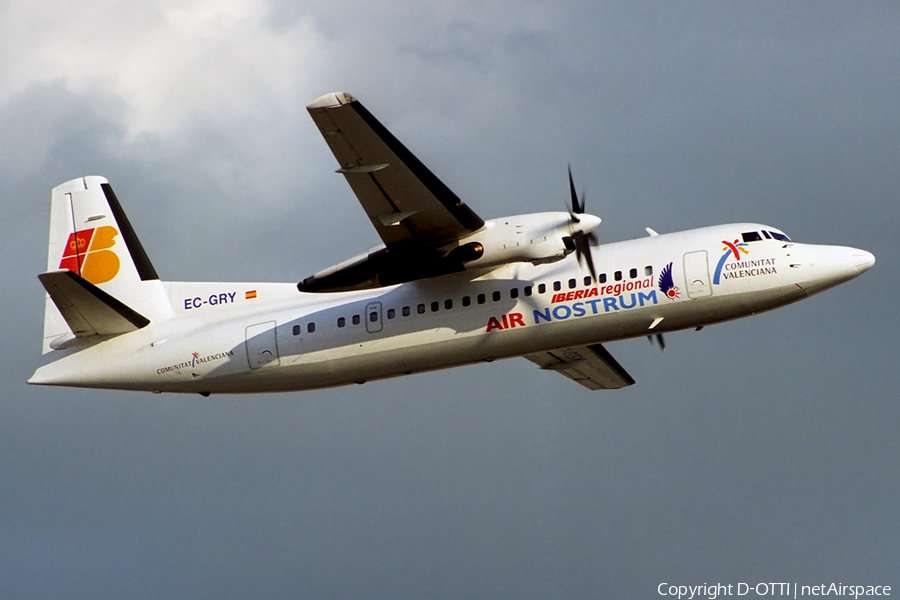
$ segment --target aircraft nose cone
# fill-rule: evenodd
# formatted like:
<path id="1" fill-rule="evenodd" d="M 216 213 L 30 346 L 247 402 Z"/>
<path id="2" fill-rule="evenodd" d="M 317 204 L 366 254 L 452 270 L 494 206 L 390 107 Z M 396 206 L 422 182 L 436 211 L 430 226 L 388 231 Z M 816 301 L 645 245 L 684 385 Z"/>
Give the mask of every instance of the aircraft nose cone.
<path id="1" fill-rule="evenodd" d="M 855 278 L 870 268 L 875 263 L 875 257 L 867 251 L 850 247 L 824 246 L 809 246 L 805 256 L 809 264 L 808 278 L 800 284 L 807 294 L 813 294 L 840 284 Z"/>
<path id="2" fill-rule="evenodd" d="M 852 260 L 857 271 L 861 274 L 871 268 L 875 262 L 875 258 L 872 253 L 862 250 L 855 249 L 852 254 Z"/>

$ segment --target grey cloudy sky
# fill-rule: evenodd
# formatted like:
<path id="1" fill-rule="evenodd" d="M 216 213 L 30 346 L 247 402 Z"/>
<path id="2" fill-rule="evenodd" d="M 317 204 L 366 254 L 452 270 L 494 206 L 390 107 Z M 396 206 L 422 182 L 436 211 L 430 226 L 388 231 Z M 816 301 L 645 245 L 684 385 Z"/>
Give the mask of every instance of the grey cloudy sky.
<path id="1" fill-rule="evenodd" d="M 0 598 L 651 598 L 660 583 L 835 582 L 900 586 L 900 462 L 896 235 L 900 189 L 900 6 L 895 2 L 457 2 L 305 3 L 248 0 L 61 3 L 9 0 L 0 4 L 0 192 L 4 246 L 0 442 Z M 45 268 L 50 188 L 77 175 L 98 174 L 109 178 L 162 278 L 176 280 L 294 281 L 379 243 L 304 108 L 313 98 L 336 89 L 353 93 L 482 217 L 561 209 L 567 196 L 566 163 L 587 190 L 588 210 L 603 217 L 602 241 L 743 220 L 768 222 L 801 241 L 863 247 L 878 256 L 877 266 L 856 281 L 778 311 L 693 332 L 671 334 L 665 355 L 641 340 L 610 344 L 609 349 L 639 382 L 619 392 L 592 393 L 520 359 L 315 393 L 209 398 L 27 387 L 24 383 L 39 361 L 43 291 L 35 276 Z"/>

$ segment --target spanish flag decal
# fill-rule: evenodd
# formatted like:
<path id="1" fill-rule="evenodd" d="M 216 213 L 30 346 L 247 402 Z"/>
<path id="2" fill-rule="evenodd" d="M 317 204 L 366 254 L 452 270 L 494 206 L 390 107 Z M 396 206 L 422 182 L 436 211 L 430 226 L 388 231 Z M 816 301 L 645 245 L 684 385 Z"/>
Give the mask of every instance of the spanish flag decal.
<path id="1" fill-rule="evenodd" d="M 250 299 L 255 299 L 257 296 L 257 292 L 256 290 L 252 290 L 250 291 L 246 291 L 245 294 L 245 299 L 249 300 Z"/>

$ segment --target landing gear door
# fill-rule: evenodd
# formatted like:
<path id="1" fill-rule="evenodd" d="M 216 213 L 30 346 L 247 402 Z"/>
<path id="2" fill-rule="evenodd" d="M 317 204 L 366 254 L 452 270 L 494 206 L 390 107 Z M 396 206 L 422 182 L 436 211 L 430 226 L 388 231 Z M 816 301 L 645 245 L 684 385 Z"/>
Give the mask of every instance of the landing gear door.
<path id="1" fill-rule="evenodd" d="M 277 348 L 276 331 L 276 321 L 263 322 L 246 327 L 246 347 L 248 362 L 251 369 L 257 369 L 264 366 L 278 366 L 280 362 Z"/>
<path id="2" fill-rule="evenodd" d="M 707 251 L 697 251 L 684 254 L 684 267 L 685 281 L 687 289 L 687 294 L 689 298 L 698 298 L 712 295 L 708 265 Z"/>
<path id="3" fill-rule="evenodd" d="M 374 302 L 366 305 L 365 312 L 365 316 L 366 330 L 370 333 L 376 333 L 381 331 L 383 327 L 382 320 L 382 306 L 380 302 Z"/>

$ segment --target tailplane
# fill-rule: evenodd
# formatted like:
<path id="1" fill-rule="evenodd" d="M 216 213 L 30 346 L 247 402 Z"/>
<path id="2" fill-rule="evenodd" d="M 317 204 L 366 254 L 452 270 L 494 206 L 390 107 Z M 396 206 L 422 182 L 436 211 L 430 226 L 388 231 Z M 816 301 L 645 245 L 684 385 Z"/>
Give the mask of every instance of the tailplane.
<path id="1" fill-rule="evenodd" d="M 173 312 L 164 289 L 153 266 L 106 179 L 102 177 L 90 176 L 72 180 L 52 189 L 51 220 L 47 272 L 39 277 L 48 292 L 45 311 L 43 352 L 46 354 L 66 340 L 76 337 L 122 333 L 155 320 L 172 316 Z"/>

